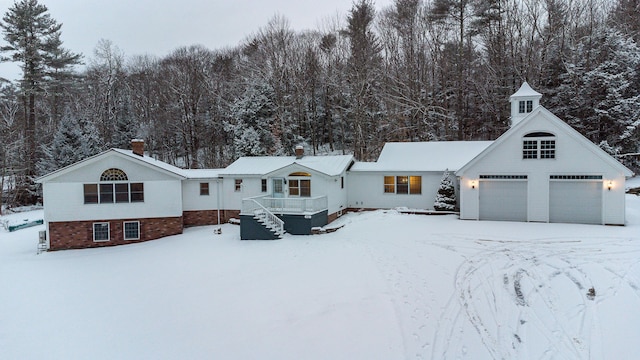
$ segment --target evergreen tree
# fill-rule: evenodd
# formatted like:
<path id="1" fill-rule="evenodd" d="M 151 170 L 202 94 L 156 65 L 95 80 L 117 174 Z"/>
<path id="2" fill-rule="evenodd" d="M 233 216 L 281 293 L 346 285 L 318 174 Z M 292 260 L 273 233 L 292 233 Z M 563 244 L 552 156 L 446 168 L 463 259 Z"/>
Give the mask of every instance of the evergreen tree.
<path id="1" fill-rule="evenodd" d="M 242 97 L 235 102 L 231 109 L 232 118 L 237 121 L 234 123 L 226 123 L 226 129 L 233 134 L 233 143 L 234 151 L 236 156 L 282 155 L 285 152 L 279 140 L 278 134 L 274 134 L 275 106 L 273 101 L 274 93 L 273 89 L 269 84 L 262 82 L 258 82 L 249 85 Z"/>
<path id="2" fill-rule="evenodd" d="M 41 176 L 89 157 L 95 155 L 104 149 L 103 142 L 99 135 L 98 129 L 92 122 L 77 118 L 69 108 L 66 109 L 50 144 L 41 145 L 41 150 L 43 154 L 37 164 L 37 174 Z"/>
<path id="3" fill-rule="evenodd" d="M 37 164 L 37 170 L 39 175 L 43 175 L 79 161 L 87 157 L 83 143 L 83 134 L 78 120 L 67 110 L 61 121 L 50 145 L 46 145 L 42 146 L 43 156 Z"/>
<path id="4" fill-rule="evenodd" d="M 454 187 L 450 177 L 450 173 L 447 169 L 444 173 L 439 186 L 434 204 L 434 209 L 437 211 L 454 211 L 456 206 L 456 200 Z"/>
<path id="5" fill-rule="evenodd" d="M 80 55 L 71 53 L 63 48 L 60 36 L 62 24 L 58 24 L 48 13 L 47 7 L 36 0 L 22 0 L 14 3 L 5 14 L 0 25 L 7 45 L 0 48 L 0 52 L 10 55 L 2 57 L 2 61 L 19 62 L 22 70 L 21 90 L 24 97 L 26 119 L 24 127 L 25 144 L 24 155 L 26 171 L 24 187 L 33 190 L 33 177 L 36 171 L 36 97 L 46 88 L 47 82 L 57 79 L 59 72 L 80 62 Z M 27 202 L 34 201 L 32 190 L 29 200 L 26 195 L 23 201 Z"/>

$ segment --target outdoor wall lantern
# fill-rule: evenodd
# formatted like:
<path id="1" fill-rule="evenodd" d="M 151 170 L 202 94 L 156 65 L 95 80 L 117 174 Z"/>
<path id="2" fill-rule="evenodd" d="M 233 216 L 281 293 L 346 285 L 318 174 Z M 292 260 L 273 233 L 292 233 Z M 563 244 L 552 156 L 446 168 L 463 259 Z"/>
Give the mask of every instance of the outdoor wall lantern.
<path id="1" fill-rule="evenodd" d="M 475 189 L 476 185 L 476 181 L 474 180 L 472 180 L 471 183 L 471 188 L 474 189 Z"/>
<path id="2" fill-rule="evenodd" d="M 607 188 L 608 188 L 608 191 L 611 191 L 613 183 L 612 185 L 612 181 L 609 181 Z"/>

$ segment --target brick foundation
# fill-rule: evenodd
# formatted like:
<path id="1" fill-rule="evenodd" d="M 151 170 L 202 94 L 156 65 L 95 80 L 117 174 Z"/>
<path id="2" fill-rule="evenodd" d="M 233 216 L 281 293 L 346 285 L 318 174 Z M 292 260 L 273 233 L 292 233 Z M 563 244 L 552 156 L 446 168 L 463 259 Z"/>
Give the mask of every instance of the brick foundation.
<path id="1" fill-rule="evenodd" d="M 328 223 L 330 223 L 336 220 L 339 216 L 338 217 L 338 212 L 334 212 L 336 213 L 329 214 L 327 219 Z M 341 216 L 347 213 L 346 209 L 345 212 L 344 210 L 340 216 Z"/>
<path id="2" fill-rule="evenodd" d="M 110 220 L 75 221 L 71 222 L 50 222 L 48 232 L 50 250 L 56 250 L 99 247 L 127 244 L 157 239 L 163 237 L 182 233 L 183 229 L 183 217 L 170 217 L 165 218 L 124 219 Z M 110 229 L 110 240 L 102 242 L 93 242 L 93 223 L 97 222 L 108 222 Z M 140 221 L 140 240 L 124 240 L 123 231 L 123 221 Z"/>
<path id="3" fill-rule="evenodd" d="M 183 221 L 185 227 L 194 226 L 214 225 L 218 224 L 218 210 L 201 210 L 197 211 L 183 211 Z M 240 215 L 240 210 L 220 210 L 220 223 L 227 223 L 230 218 L 235 218 L 239 219 Z"/>
<path id="4" fill-rule="evenodd" d="M 202 210 L 198 211 L 183 211 L 183 222 L 185 227 L 194 226 L 214 225 L 218 224 L 218 210 Z M 220 216 L 221 223 L 223 214 L 221 211 Z"/>

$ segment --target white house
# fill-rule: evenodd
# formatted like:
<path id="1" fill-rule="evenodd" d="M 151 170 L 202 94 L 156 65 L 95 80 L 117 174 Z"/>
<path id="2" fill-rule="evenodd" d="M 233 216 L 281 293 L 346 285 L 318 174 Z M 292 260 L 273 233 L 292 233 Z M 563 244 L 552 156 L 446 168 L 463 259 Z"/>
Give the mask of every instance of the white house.
<path id="1" fill-rule="evenodd" d="M 240 218 L 242 239 L 278 239 L 285 231 L 294 234 L 310 234 L 313 227 L 326 225 L 350 209 L 370 209 L 404 207 L 416 209 L 432 209 L 442 175 L 447 170 L 454 174 L 461 219 L 583 223 L 624 225 L 625 219 L 624 178 L 632 176 L 632 172 L 539 104 L 541 96 L 526 83 L 510 98 L 512 127 L 495 141 L 386 143 L 376 163 L 355 162 L 351 155 L 305 156 L 301 147 L 296 148 L 296 156 L 242 157 L 224 169 L 185 170 L 145 156 L 143 140 L 132 140 L 132 150 L 112 149 L 46 175 L 36 181 L 42 183 L 48 245 L 51 250 L 116 245 L 149 240 L 180 233 L 187 226 L 219 224 L 233 218 Z"/>
<path id="2" fill-rule="evenodd" d="M 326 156 L 304 156 L 301 148 L 296 149 L 297 156 L 279 157 L 242 157 L 225 169 L 181 169 L 145 155 L 143 140 L 132 140 L 132 150 L 111 149 L 39 178 L 37 182 L 42 183 L 48 246 L 52 250 L 116 245 L 149 240 L 181 233 L 186 226 L 219 224 L 233 218 L 242 218 L 242 239 L 277 238 L 285 231 L 295 234 L 310 234 L 312 227 L 325 225 L 340 215 L 347 208 L 346 171 L 353 162 L 352 155 Z M 281 229 L 273 229 L 274 225 L 263 219 L 268 214 Z"/>
<path id="3" fill-rule="evenodd" d="M 352 155 L 314 156 L 305 156 L 302 147 L 296 147 L 296 156 L 284 156 L 242 157 L 220 172 L 219 176 L 224 178 L 223 184 L 224 204 L 228 209 L 238 209 L 241 220 L 241 239 L 256 239 L 278 237 L 284 230 L 293 234 L 310 234 L 313 227 L 323 226 L 341 215 L 347 208 L 346 172 L 354 162 Z"/>
<path id="4" fill-rule="evenodd" d="M 435 198 L 444 172 L 448 170 L 455 185 L 457 183 L 454 172 L 460 168 L 490 145 L 491 141 L 450 141 L 446 142 L 422 142 L 388 143 L 384 146 L 376 162 L 355 162 L 348 174 L 349 182 L 348 190 L 349 208 L 360 209 L 372 209 L 405 207 L 415 209 L 433 209 Z"/>
<path id="5" fill-rule="evenodd" d="M 536 92 L 526 83 L 510 98 L 512 127 L 472 160 L 455 173 L 460 179 L 460 218 L 464 219 L 611 224 L 623 225 L 625 221 L 625 205 L 624 190 L 625 178 L 632 176 L 632 172 L 560 119 L 539 104 L 540 94 Z"/>
<path id="6" fill-rule="evenodd" d="M 121 244 L 152 239 L 181 233 L 183 229 L 182 213 L 183 211 L 182 182 L 186 177 L 182 170 L 173 166 L 146 156 L 141 155 L 142 142 L 132 141 L 134 150 L 112 149 L 51 173 L 37 180 L 43 187 L 44 213 L 49 249 L 79 248 Z"/>

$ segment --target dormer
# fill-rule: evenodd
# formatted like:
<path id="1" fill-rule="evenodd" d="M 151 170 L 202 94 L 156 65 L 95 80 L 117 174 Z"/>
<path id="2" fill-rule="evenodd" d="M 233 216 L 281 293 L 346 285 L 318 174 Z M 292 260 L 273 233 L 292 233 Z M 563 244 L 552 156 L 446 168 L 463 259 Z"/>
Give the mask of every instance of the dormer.
<path id="1" fill-rule="evenodd" d="M 537 107 L 539 106 L 539 101 L 543 94 L 541 94 L 531 88 L 527 82 L 525 81 L 521 86 L 517 92 L 510 96 L 511 110 L 511 126 L 513 126 L 523 119 Z"/>

